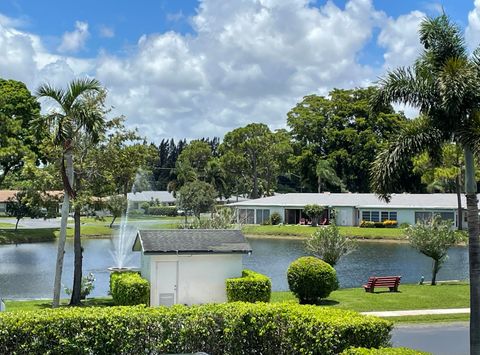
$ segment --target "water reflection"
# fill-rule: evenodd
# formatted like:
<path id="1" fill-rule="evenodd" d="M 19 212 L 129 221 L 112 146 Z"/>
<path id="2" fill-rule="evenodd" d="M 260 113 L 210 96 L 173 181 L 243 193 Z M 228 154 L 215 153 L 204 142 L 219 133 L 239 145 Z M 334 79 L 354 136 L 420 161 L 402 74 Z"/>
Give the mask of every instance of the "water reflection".
<path id="1" fill-rule="evenodd" d="M 418 253 L 407 244 L 389 243 L 361 242 L 358 249 L 340 261 L 336 266 L 341 287 L 359 287 L 372 275 L 402 275 L 402 283 L 417 283 L 422 274 L 429 280 L 431 265 L 430 259 Z M 0 298 L 51 298 L 56 254 L 56 243 L 52 243 L 41 243 L 0 246 Z M 250 241 L 253 251 L 252 255 L 244 257 L 244 266 L 265 274 L 272 278 L 272 286 L 274 290 L 287 290 L 286 271 L 290 263 L 297 258 L 304 255 L 303 242 L 298 240 L 251 238 Z M 84 249 L 84 274 L 95 273 L 96 281 L 92 296 L 105 296 L 108 292 L 109 274 L 107 270 L 113 263 L 110 253 L 111 244 L 109 239 L 86 239 L 82 241 Z M 438 276 L 438 280 L 464 279 L 468 278 L 468 257 L 466 247 L 451 248 L 448 259 Z M 71 287 L 73 272 L 73 245 L 71 240 L 67 240 L 63 280 L 63 284 Z M 140 266 L 140 253 L 133 253 L 132 266 Z"/>

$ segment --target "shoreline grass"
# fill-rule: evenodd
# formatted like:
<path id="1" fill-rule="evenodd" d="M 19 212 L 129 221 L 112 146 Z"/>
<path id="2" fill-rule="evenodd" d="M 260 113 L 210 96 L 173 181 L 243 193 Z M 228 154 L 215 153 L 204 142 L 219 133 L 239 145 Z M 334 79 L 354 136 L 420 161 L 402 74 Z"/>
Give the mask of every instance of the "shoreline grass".
<path id="1" fill-rule="evenodd" d="M 307 238 L 314 233 L 315 228 L 310 226 L 292 225 L 246 225 L 242 227 L 242 233 L 249 235 L 281 237 L 286 237 Z M 366 228 L 343 226 L 339 226 L 340 234 L 356 239 L 381 240 L 406 240 L 405 230 L 401 228 Z"/>

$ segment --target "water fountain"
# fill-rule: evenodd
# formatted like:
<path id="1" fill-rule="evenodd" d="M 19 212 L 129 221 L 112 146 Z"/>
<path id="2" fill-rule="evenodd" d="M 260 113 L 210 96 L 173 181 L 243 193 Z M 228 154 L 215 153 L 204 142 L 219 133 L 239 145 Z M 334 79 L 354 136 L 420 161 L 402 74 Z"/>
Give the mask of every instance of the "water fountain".
<path id="1" fill-rule="evenodd" d="M 111 239 L 112 243 L 112 250 L 109 250 L 114 262 L 114 266 L 108 268 L 109 271 L 114 272 L 123 272 L 132 271 L 138 269 L 127 265 L 133 255 L 132 252 L 132 247 L 135 240 L 138 229 L 135 225 L 129 224 L 129 214 L 131 207 L 130 202 L 127 197 L 127 206 L 125 214 L 122 216 L 120 226 L 118 233 Z M 137 173 L 135 181 L 132 188 L 132 193 L 136 193 L 136 187 L 141 178 L 141 174 Z"/>

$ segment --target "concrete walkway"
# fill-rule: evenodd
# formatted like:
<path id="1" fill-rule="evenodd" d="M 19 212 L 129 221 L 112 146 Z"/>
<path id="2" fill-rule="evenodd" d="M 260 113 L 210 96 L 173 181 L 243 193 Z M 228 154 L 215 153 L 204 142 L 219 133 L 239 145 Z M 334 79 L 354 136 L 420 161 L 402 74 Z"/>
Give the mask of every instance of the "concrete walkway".
<path id="1" fill-rule="evenodd" d="M 395 317 L 406 316 L 429 315 L 433 315 L 456 314 L 470 314 L 470 308 L 453 308 L 449 309 L 434 309 L 412 310 L 390 311 L 364 312 L 360 312 L 365 315 L 369 315 L 381 317 Z"/>

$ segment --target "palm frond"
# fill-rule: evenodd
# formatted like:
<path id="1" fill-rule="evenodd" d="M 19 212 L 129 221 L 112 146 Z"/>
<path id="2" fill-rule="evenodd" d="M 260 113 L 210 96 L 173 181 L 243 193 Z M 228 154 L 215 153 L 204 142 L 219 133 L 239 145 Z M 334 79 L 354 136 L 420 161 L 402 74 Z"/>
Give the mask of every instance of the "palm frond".
<path id="1" fill-rule="evenodd" d="M 45 83 L 47 84 L 42 84 L 36 91 L 36 96 L 38 97 L 42 97 L 49 98 L 53 100 L 60 106 L 64 109 L 64 101 L 66 94 L 64 90 L 53 87 L 51 84 Z"/>
<path id="2" fill-rule="evenodd" d="M 442 143 L 442 132 L 432 126 L 430 120 L 421 117 L 411 121 L 405 126 L 397 137 L 388 143 L 386 147 L 379 152 L 371 167 L 371 184 L 372 190 L 384 200 L 389 201 L 391 193 L 395 192 L 400 184 L 401 174 L 404 173 L 412 157 L 432 147 Z"/>
<path id="3" fill-rule="evenodd" d="M 79 98 L 86 93 L 91 92 L 99 92 L 103 89 L 100 83 L 97 79 L 91 78 L 80 78 L 72 81 L 69 86 L 65 96 L 65 104 L 67 108 L 73 106 L 74 102 Z"/>
<path id="4" fill-rule="evenodd" d="M 425 52 L 421 59 L 430 65 L 433 69 L 443 67 L 444 63 L 452 57 L 461 58 L 467 58 L 467 53 L 464 38 L 460 29 L 457 25 L 451 22 L 447 15 L 444 14 L 434 18 L 427 18 L 422 21 L 419 31 L 421 43 L 425 49 Z"/>
<path id="5" fill-rule="evenodd" d="M 418 108 L 423 112 L 427 112 L 434 98 L 433 93 L 433 84 L 427 77 L 423 77 L 415 73 L 412 68 L 400 67 L 393 71 L 388 72 L 386 76 L 382 78 L 378 81 L 379 89 L 373 94 L 370 102 L 373 110 L 377 112 L 383 107 L 393 102 L 410 105 Z"/>

